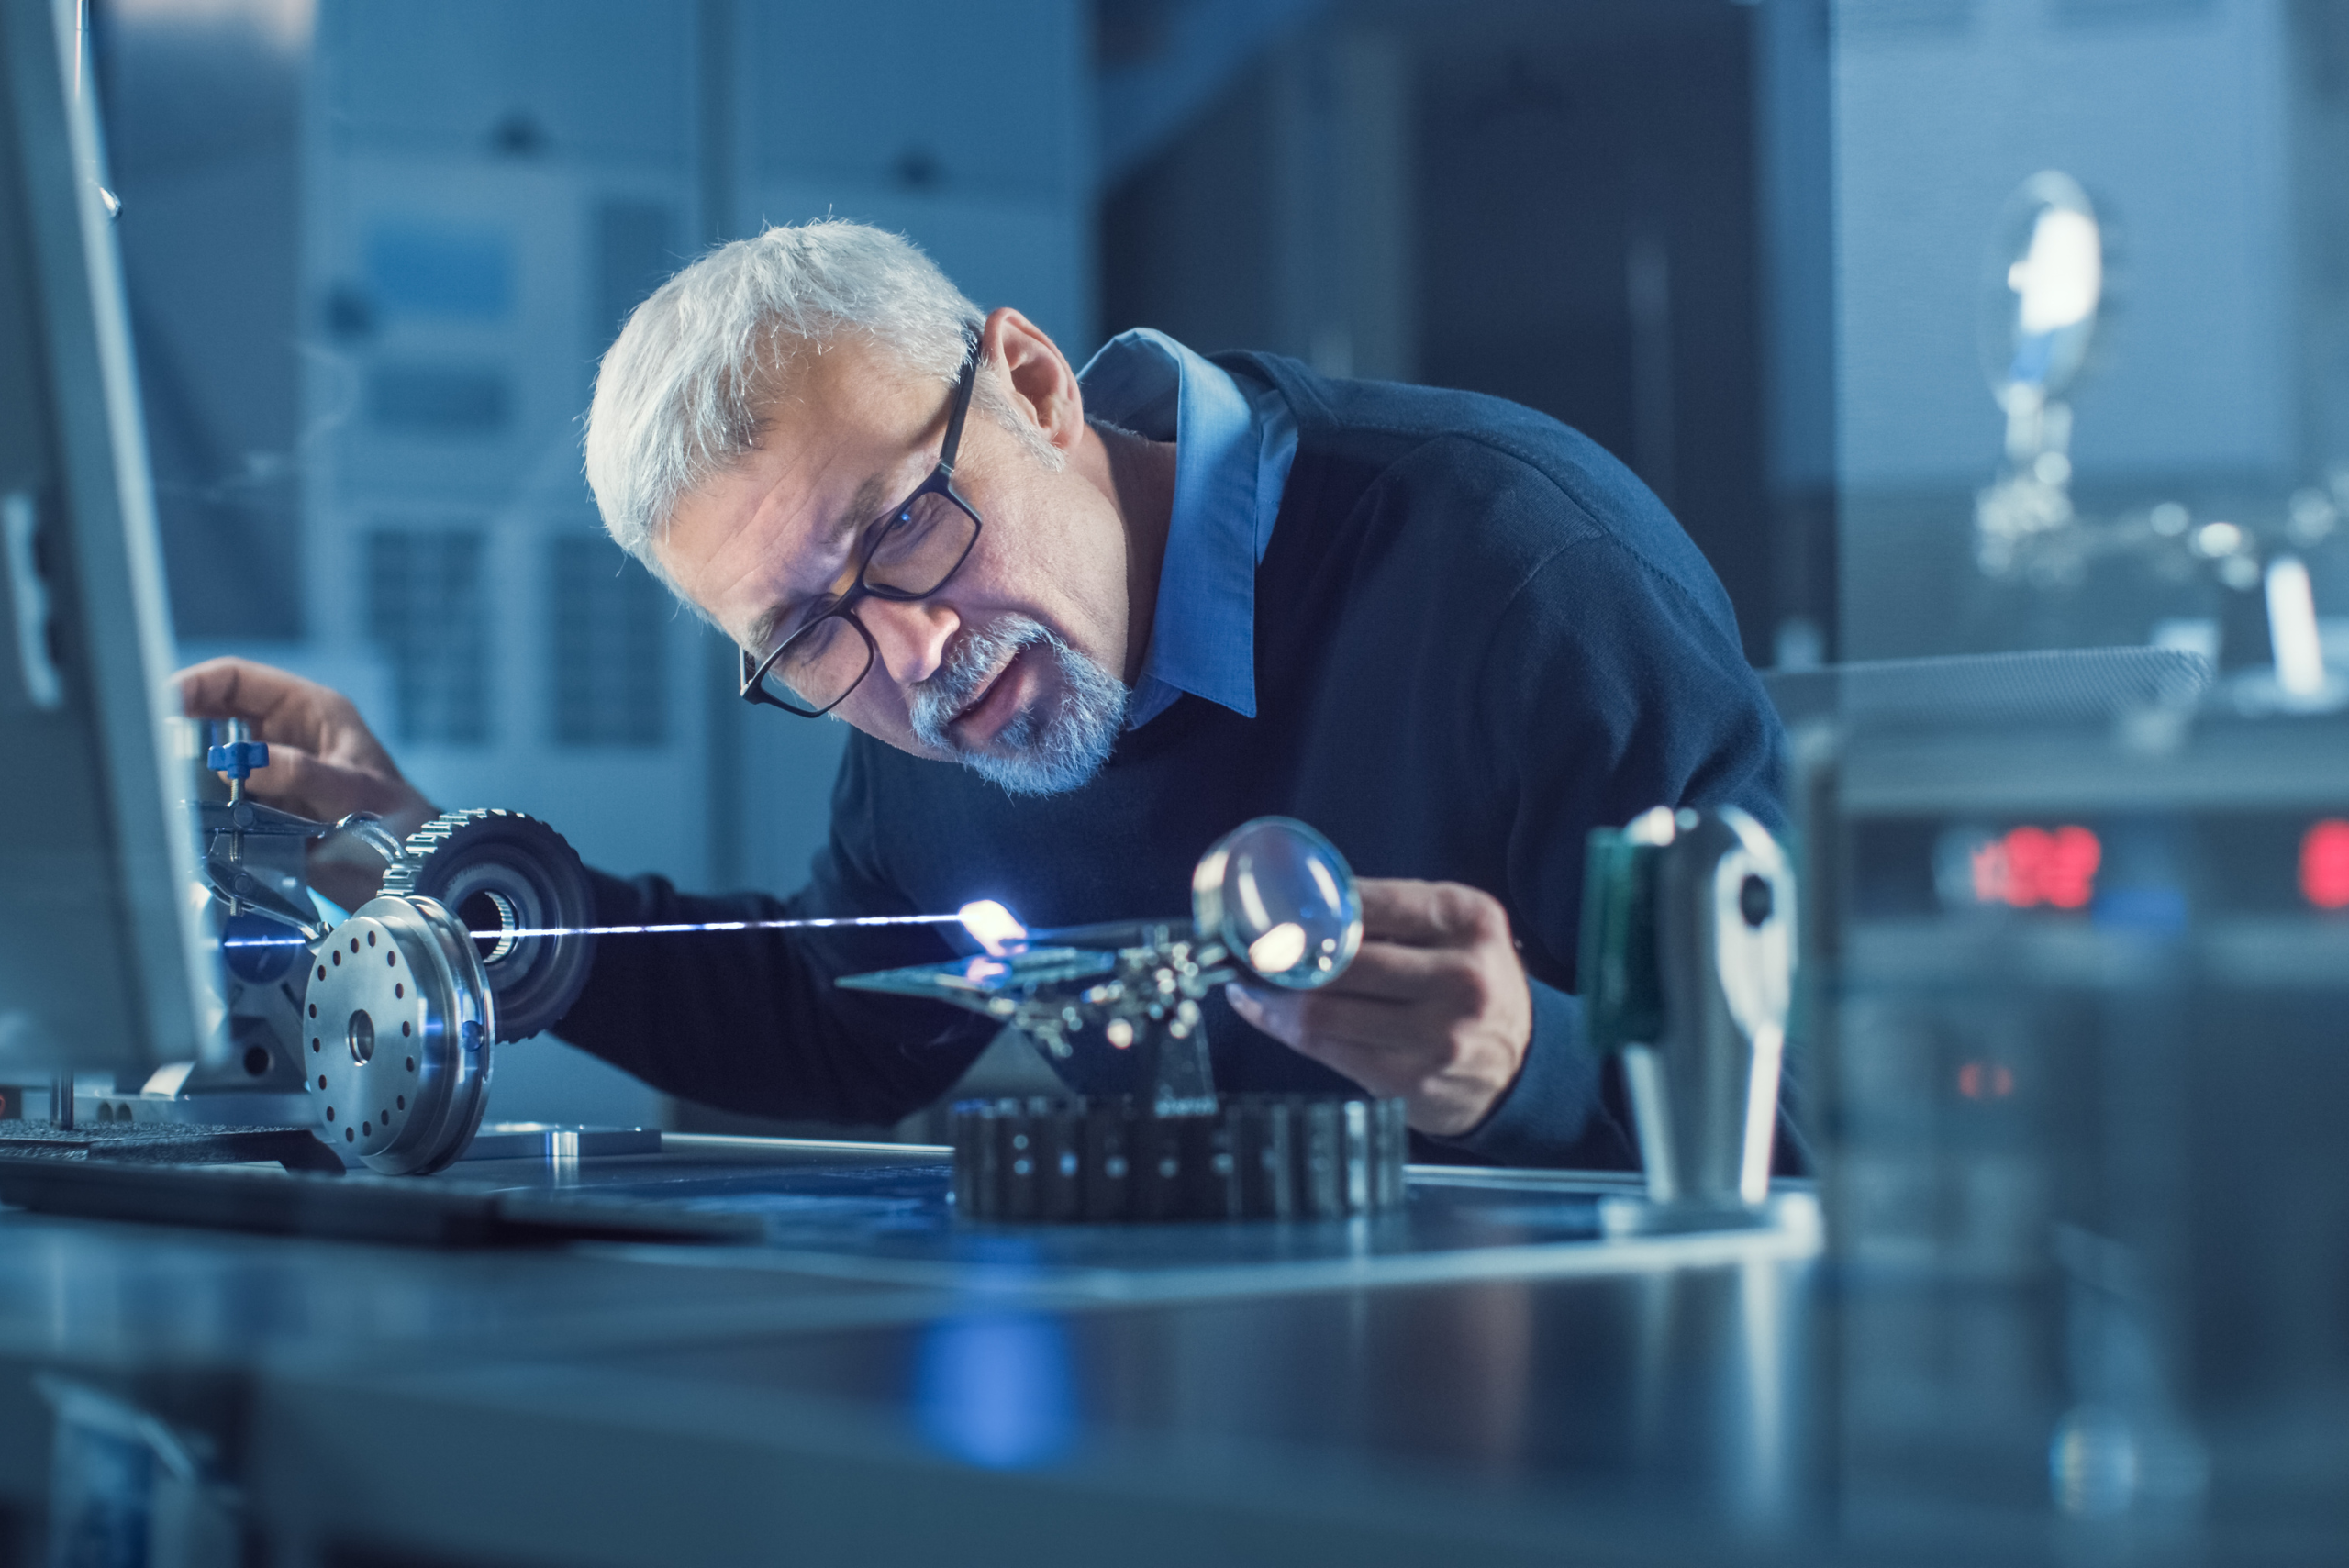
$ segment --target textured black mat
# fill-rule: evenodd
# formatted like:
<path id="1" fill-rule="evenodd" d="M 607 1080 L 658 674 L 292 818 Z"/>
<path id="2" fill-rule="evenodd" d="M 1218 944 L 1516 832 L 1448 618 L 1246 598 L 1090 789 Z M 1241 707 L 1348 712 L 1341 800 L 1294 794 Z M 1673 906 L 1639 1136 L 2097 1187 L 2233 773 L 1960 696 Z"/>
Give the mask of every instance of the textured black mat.
<path id="1" fill-rule="evenodd" d="M 763 1229 L 755 1216 L 710 1214 L 605 1195 L 511 1191 L 440 1180 L 227 1168 L 112 1158 L 58 1147 L 75 1135 L 29 1140 L 49 1145 L 51 1152 L 28 1156 L 24 1144 L 9 1145 L 0 1126 L 0 1203 L 51 1215 L 354 1240 L 456 1248 L 548 1245 L 584 1240 L 737 1242 L 759 1240 Z"/>
<path id="2" fill-rule="evenodd" d="M 134 1121 L 106 1122 L 66 1129 L 46 1121 L 0 1120 L 0 1156 L 31 1159 L 76 1161 L 101 1160 L 158 1164 L 213 1164 L 277 1162 L 287 1169 L 341 1173 L 342 1161 L 307 1129 L 295 1127 L 248 1127 Z"/>

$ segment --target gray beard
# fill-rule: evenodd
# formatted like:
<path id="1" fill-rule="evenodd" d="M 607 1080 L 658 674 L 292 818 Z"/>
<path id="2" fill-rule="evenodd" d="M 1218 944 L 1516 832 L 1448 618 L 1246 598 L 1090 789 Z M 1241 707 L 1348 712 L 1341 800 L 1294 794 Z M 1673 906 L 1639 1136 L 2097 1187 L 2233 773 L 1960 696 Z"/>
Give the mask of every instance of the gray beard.
<path id="1" fill-rule="evenodd" d="M 1040 623 L 1021 616 L 1008 616 L 964 637 L 943 667 L 912 690 L 908 717 L 915 736 L 1016 795 L 1048 795 L 1073 790 L 1090 781 L 1107 761 L 1122 728 L 1130 695 L 1127 686 Z M 948 725 L 974 697 L 991 674 L 1004 669 L 1015 653 L 1039 644 L 1055 662 L 1061 688 L 1057 695 L 1019 713 L 983 748 L 967 748 L 950 732 Z"/>

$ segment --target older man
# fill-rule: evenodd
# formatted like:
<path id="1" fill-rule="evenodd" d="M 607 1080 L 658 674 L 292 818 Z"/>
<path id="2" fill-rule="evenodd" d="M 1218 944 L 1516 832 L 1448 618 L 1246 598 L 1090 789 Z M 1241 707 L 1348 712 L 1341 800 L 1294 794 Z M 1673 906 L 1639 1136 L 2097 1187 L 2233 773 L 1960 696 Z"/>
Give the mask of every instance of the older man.
<path id="1" fill-rule="evenodd" d="M 862 226 L 826 221 L 725 245 L 675 276 L 638 310 L 603 362 L 588 426 L 587 473 L 609 531 L 742 649 L 742 695 L 785 724 L 829 713 L 854 727 L 809 885 L 789 899 L 689 897 L 659 878 L 597 878 L 599 919 L 618 923 L 936 911 L 994 896 L 1039 927 L 1151 916 L 1179 906 L 1197 854 L 1242 819 L 1281 812 L 1327 832 L 1364 876 L 1366 942 L 1340 983 L 1310 995 L 1232 988 L 1208 1020 L 1218 1084 L 1230 1089 L 1366 1088 L 1404 1098 L 1424 1154 L 1528 1164 L 1635 1164 L 1614 1085 L 1586 1047 L 1572 990 L 1585 835 L 1655 805 L 1736 803 L 1775 822 L 1780 738 L 1716 580 L 1661 504 L 1588 439 L 1520 406 L 1464 394 L 1330 380 L 1270 355 L 1201 358 L 1155 332 L 1126 333 L 1078 373 L 1044 333 L 1010 308 L 982 315 L 910 244 Z M 863 1121 L 893 1119 L 935 1098 L 985 1043 L 985 1022 L 931 1005 L 840 992 L 837 974 L 944 955 L 930 933 L 874 929 L 636 938 L 604 944 L 591 985 L 557 1032 L 667 1091 L 749 1112 Z M 429 810 L 340 697 L 258 666 L 221 661 L 184 678 L 190 712 L 250 717 L 285 758 L 254 784 L 320 817 L 364 806 L 412 819 Z"/>

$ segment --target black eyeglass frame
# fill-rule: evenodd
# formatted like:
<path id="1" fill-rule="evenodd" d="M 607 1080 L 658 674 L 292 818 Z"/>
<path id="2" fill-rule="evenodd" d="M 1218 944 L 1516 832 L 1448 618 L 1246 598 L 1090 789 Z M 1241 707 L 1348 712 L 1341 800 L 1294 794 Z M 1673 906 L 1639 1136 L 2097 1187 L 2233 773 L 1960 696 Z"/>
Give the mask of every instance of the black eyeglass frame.
<path id="1" fill-rule="evenodd" d="M 895 506 L 878 517 L 859 562 L 855 581 L 836 605 L 784 639 L 761 659 L 739 649 L 741 676 L 740 695 L 747 703 L 775 707 L 799 717 L 819 717 L 846 700 L 869 674 L 879 655 L 872 636 L 852 610 L 866 596 L 898 602 L 915 602 L 941 591 L 966 562 L 985 526 L 975 508 L 952 486 L 952 473 L 981 361 L 980 339 L 974 335 L 955 391 L 939 461 L 927 478 Z M 909 592 L 867 582 L 866 573 L 873 559 L 892 530 L 909 522 L 913 505 L 930 493 L 943 495 L 972 520 L 972 535 L 953 564 L 925 591 Z M 763 687 L 764 677 L 786 653 L 834 617 L 848 622 L 866 646 L 865 665 L 832 702 L 812 709 L 772 695 Z"/>

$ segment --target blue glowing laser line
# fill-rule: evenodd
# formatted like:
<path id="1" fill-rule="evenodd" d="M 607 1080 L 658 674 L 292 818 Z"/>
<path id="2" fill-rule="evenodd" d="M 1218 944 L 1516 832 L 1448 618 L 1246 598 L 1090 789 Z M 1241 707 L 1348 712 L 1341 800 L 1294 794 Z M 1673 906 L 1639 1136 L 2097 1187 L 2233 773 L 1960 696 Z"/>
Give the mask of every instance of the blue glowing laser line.
<path id="1" fill-rule="evenodd" d="M 685 934 L 689 933 L 950 924 L 963 923 L 961 915 L 815 917 L 774 920 L 594 926 L 569 928 L 527 928 L 509 930 L 473 932 L 475 940 L 491 942 L 529 938 L 550 938 L 572 935 Z"/>
<path id="2" fill-rule="evenodd" d="M 562 927 L 473 931 L 473 940 L 484 943 L 569 936 L 612 936 L 877 927 L 964 924 L 963 914 L 943 915 L 885 916 Z M 224 938 L 220 944 L 223 948 L 264 948 L 310 945 L 302 936 Z"/>

